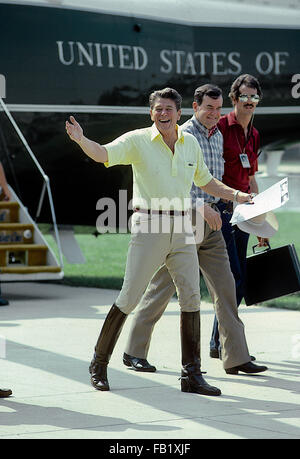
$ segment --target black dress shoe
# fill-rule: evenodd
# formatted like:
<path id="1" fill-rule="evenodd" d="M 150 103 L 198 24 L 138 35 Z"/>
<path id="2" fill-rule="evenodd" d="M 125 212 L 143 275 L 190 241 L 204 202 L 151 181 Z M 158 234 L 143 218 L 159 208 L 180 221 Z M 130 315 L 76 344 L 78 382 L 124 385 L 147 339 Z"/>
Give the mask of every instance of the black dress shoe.
<path id="1" fill-rule="evenodd" d="M 221 356 L 221 348 L 220 350 L 216 348 L 211 348 L 209 354 L 211 358 L 217 358 L 215 359 L 220 358 L 222 361 Z M 250 355 L 251 361 L 255 361 L 257 359 L 253 356 L 251 356 Z"/>
<path id="2" fill-rule="evenodd" d="M 107 365 L 98 363 L 93 359 L 89 367 L 89 371 L 91 375 L 91 383 L 94 388 L 101 391 L 109 391 L 110 389 L 107 377 Z"/>
<path id="3" fill-rule="evenodd" d="M 10 397 L 8 396 L 12 395 L 12 391 L 9 389 L 0 389 L 0 398 Z"/>
<path id="4" fill-rule="evenodd" d="M 250 374 L 263 372 L 267 370 L 268 368 L 265 366 L 260 366 L 255 364 L 250 361 L 251 362 L 248 362 L 239 366 L 234 367 L 226 369 L 225 370 L 226 373 L 229 374 L 238 374 L 239 371 Z"/>
<path id="5" fill-rule="evenodd" d="M 203 395 L 214 396 L 221 396 L 221 390 L 214 386 L 209 385 L 205 380 L 202 375 L 202 373 L 199 369 L 192 365 L 186 365 L 183 369 L 181 375 L 181 392 L 195 393 Z"/>
<path id="6" fill-rule="evenodd" d="M 125 353 L 123 355 L 123 363 L 127 366 L 132 368 L 136 371 L 145 372 L 156 372 L 156 367 L 152 365 L 150 365 L 148 361 L 145 359 L 132 356 Z"/>

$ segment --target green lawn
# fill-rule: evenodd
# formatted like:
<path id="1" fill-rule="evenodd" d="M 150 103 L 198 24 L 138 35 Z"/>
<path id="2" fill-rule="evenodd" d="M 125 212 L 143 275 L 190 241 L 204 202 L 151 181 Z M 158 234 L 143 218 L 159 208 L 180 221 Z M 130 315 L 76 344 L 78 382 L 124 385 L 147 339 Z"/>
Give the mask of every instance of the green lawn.
<path id="1" fill-rule="evenodd" d="M 127 251 L 130 238 L 130 234 L 102 234 L 96 237 L 92 234 L 96 228 L 86 227 L 75 227 L 76 238 L 80 247 L 86 258 L 86 263 L 72 265 L 65 261 L 64 270 L 65 276 L 62 282 L 71 285 L 115 289 L 121 289 L 125 268 Z M 299 255 L 300 255 L 300 237 L 299 233 L 300 221 L 300 213 L 292 212 L 278 212 L 276 215 L 279 222 L 279 231 L 271 240 L 271 247 L 273 248 L 292 243 L 294 244 Z M 300 310 L 300 293 L 273 300 L 263 303 L 263 305 L 288 308 Z M 209 299 L 208 293 L 204 283 L 201 278 L 201 293 L 203 299 Z M 52 236 L 46 234 L 46 239 L 56 253 L 57 249 Z M 248 253 L 252 254 L 252 246 L 256 244 L 257 239 L 251 235 L 249 243 L 249 248 Z M 42 231 L 47 232 L 47 225 L 40 225 Z"/>
<path id="2" fill-rule="evenodd" d="M 86 259 L 86 263 L 82 264 L 69 264 L 64 258 L 64 271 L 65 275 L 62 282 L 71 285 L 93 287 L 113 289 L 121 289 L 122 283 L 125 270 L 126 258 L 128 246 L 130 239 L 130 234 L 104 234 L 96 237 L 92 234 L 77 234 L 76 231 L 81 228 L 75 228 L 75 229 L 76 239 Z M 53 240 L 52 236 L 46 235 L 46 239 L 51 246 L 53 250 L 57 253 L 56 245 Z"/>

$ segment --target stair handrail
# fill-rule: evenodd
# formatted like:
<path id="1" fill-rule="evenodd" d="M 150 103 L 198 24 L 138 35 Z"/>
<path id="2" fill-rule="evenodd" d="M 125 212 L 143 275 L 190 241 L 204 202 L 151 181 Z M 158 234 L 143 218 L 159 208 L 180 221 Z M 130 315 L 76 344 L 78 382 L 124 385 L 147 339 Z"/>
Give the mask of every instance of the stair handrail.
<path id="1" fill-rule="evenodd" d="M 41 175 L 44 181 L 40 199 L 38 209 L 38 213 L 40 211 L 45 192 L 45 189 L 47 189 L 52 218 L 53 226 L 57 245 L 59 253 L 60 265 L 63 269 L 63 259 L 61 245 L 60 240 L 56 218 L 54 206 L 50 184 L 50 179 L 45 173 L 26 140 L 13 117 L 7 107 L 2 98 L 0 96 L 0 103 L 6 115 L 13 126 L 19 137 L 37 168 Z"/>

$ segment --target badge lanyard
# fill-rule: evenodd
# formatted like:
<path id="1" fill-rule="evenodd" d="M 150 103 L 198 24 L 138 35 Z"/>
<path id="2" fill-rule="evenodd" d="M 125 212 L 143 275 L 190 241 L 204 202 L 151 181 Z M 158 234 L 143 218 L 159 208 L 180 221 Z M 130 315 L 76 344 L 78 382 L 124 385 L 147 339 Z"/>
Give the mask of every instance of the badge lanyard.
<path id="1" fill-rule="evenodd" d="M 240 149 L 240 155 L 239 153 L 240 161 L 241 163 L 243 168 L 249 168 L 251 167 L 247 153 L 245 151 L 246 146 L 250 138 L 251 134 L 252 127 L 253 121 L 253 115 L 250 122 L 249 130 L 248 131 L 246 140 L 244 148 L 242 149 L 238 138 L 237 135 L 236 130 L 235 133 L 236 139 Z"/>

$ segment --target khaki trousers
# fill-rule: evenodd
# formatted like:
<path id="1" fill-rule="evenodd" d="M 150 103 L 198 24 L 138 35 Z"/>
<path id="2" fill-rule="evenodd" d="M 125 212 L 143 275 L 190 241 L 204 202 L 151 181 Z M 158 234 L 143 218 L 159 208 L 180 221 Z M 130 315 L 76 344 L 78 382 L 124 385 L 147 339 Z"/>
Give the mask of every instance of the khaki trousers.
<path id="1" fill-rule="evenodd" d="M 121 291 L 115 303 L 124 314 L 129 314 L 139 303 L 155 271 L 163 264 L 166 268 L 169 278 L 174 290 L 176 285 L 180 307 L 183 312 L 199 312 L 200 304 L 199 274 L 197 253 L 195 243 L 191 243 L 194 238 L 191 223 L 189 217 L 150 215 L 137 212 L 133 214 L 131 239 L 128 252 L 125 276 Z"/>
<path id="2" fill-rule="evenodd" d="M 221 231 L 212 231 L 205 222 L 204 239 L 197 247 L 199 265 L 212 299 L 219 324 L 220 341 L 222 348 L 222 361 L 225 369 L 240 365 L 251 360 L 246 341 L 243 322 L 239 319 L 237 309 L 234 279 L 231 270 L 225 243 Z M 162 315 L 175 291 L 175 287 L 166 265 L 162 265 L 154 275 L 134 316 L 125 352 L 130 355 L 141 358 L 146 358 L 148 353 L 153 329 L 156 323 Z"/>

